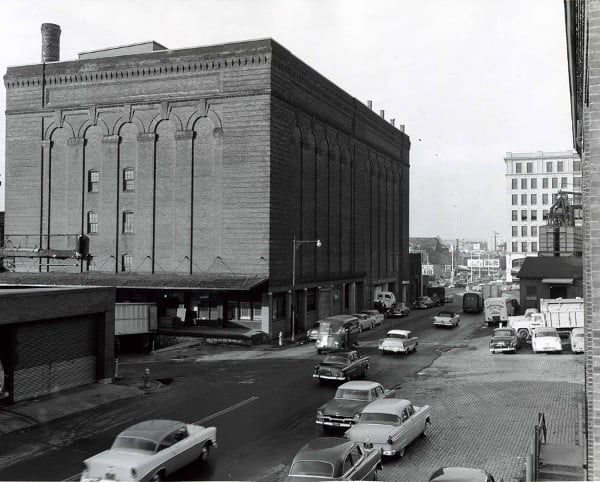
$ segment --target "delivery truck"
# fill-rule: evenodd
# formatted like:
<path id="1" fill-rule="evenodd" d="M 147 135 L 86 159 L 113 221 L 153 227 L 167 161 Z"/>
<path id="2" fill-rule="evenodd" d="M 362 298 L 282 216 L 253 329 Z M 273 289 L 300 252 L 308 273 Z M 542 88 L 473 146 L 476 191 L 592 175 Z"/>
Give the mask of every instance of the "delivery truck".
<path id="1" fill-rule="evenodd" d="M 115 303 L 115 343 L 117 347 L 124 347 L 140 349 L 148 351 L 152 348 L 158 328 L 158 324 L 157 307 L 155 303 L 132 303 L 124 302 L 122 303 Z"/>

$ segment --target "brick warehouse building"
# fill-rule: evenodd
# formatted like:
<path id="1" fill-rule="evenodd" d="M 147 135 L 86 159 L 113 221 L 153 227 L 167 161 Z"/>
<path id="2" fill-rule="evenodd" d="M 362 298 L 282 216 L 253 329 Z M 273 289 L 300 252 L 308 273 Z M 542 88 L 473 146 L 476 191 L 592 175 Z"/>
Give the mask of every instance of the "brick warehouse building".
<path id="1" fill-rule="evenodd" d="M 600 178 L 600 104 L 598 100 L 600 92 L 600 83 L 598 73 L 600 58 L 600 38 L 597 33 L 600 23 L 600 0 L 565 0 L 565 17 L 570 88 L 573 143 L 582 160 L 583 182 L 583 289 L 585 305 L 585 357 L 585 380 L 587 411 L 586 423 L 587 429 L 587 480 L 600 480 L 600 289 L 598 273 L 600 272 L 600 238 L 598 234 L 600 227 L 600 201 L 598 197 L 598 189 Z"/>
<path id="2" fill-rule="evenodd" d="M 299 330 L 323 316 L 369 307 L 375 290 L 390 289 L 405 299 L 404 287 L 408 282 L 408 239 L 409 137 L 270 39 L 170 51 L 154 42 L 84 53 L 75 61 L 58 61 L 59 26 L 43 24 L 43 63 L 9 68 L 4 78 L 7 95 L 6 118 L 6 199 L 5 256 L 14 268 L 0 282 L 110 285 L 117 287 L 117 302 L 127 295 L 139 299 L 161 293 L 198 312 L 199 318 L 237 321 L 271 333 L 289 333 L 292 305 L 297 306 Z M 89 257 L 75 255 L 77 235 L 89 236 Z M 294 256 L 296 293 L 292 297 L 292 276 Z M 306 242 L 293 249 L 293 238 Z"/>

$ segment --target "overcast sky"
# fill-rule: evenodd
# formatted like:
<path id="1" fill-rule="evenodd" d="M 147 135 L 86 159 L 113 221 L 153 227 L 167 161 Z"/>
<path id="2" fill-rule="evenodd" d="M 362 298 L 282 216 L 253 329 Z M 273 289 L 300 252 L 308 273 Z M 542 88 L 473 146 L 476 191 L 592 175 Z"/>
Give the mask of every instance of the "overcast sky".
<path id="1" fill-rule="evenodd" d="M 563 0 L 142 0 L 2 0 L 0 23 L 0 69 L 4 75 L 7 66 L 40 62 L 41 40 L 40 26 L 44 21 L 61 25 L 61 60 L 76 59 L 79 52 L 154 39 L 172 49 L 259 38 L 272 37 L 351 95 L 366 103 L 369 98 L 377 112 L 382 109 L 399 124 L 404 124 L 411 139 L 411 178 L 410 235 L 488 240 L 494 231 L 508 235 L 509 223 L 506 214 L 505 169 L 503 159 L 506 151 L 523 152 L 570 150 L 572 146 Z M 0 208 L 4 210 L 4 147 L 0 151 Z M 0 143 L 4 146 L 5 120 L 0 118 Z M 5 89 L 1 90 L 0 102 L 5 108 Z"/>

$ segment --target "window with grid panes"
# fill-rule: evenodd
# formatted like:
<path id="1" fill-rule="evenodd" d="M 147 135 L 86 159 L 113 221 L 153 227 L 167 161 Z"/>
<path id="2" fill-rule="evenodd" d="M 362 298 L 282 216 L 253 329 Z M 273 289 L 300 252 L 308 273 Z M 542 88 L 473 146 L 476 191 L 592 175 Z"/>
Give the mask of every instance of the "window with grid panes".
<path id="1" fill-rule="evenodd" d="M 530 181 L 530 185 L 531 189 L 537 189 L 537 180 L 536 178 L 532 178 Z"/>
<path id="2" fill-rule="evenodd" d="M 546 164 L 546 172 L 550 173 L 553 172 L 553 165 L 552 161 L 547 161 Z"/>
<path id="3" fill-rule="evenodd" d="M 514 177 L 511 181 L 512 189 L 517 189 L 518 187 L 518 180 L 515 178 Z"/>
<path id="4" fill-rule="evenodd" d="M 531 205 L 536 205 L 537 203 L 537 194 L 531 194 L 530 197 Z"/>
<path id="5" fill-rule="evenodd" d="M 521 219 L 522 221 L 526 221 L 528 218 L 528 214 L 527 210 L 522 210 L 521 213 Z"/>
<path id="6" fill-rule="evenodd" d="M 522 237 L 526 237 L 527 236 L 527 232 L 528 232 L 527 226 L 521 226 L 521 235 Z"/>
<path id="7" fill-rule="evenodd" d="M 547 205 L 548 203 L 548 195 L 549 194 L 546 193 L 542 194 L 542 203 L 543 205 Z"/>
<path id="8" fill-rule="evenodd" d="M 514 253 L 518 252 L 518 242 L 512 242 L 512 252 Z"/>
<path id="9" fill-rule="evenodd" d="M 517 194 L 513 194 L 512 197 L 512 205 L 517 205 L 518 203 L 518 196 Z"/>
<path id="10" fill-rule="evenodd" d="M 518 226 L 512 226 L 512 235 L 513 237 L 517 237 L 518 235 Z"/>
<path id="11" fill-rule="evenodd" d="M 132 271 L 133 256 L 126 254 L 122 256 L 122 271 Z"/>
<path id="12" fill-rule="evenodd" d="M 528 242 L 522 242 L 521 245 L 521 251 L 524 252 L 528 252 Z"/>
<path id="13" fill-rule="evenodd" d="M 522 194 L 521 197 L 521 205 L 527 205 L 527 194 Z"/>
<path id="14" fill-rule="evenodd" d="M 133 212 L 128 211 L 124 211 L 126 212 L 123 212 L 123 227 L 122 232 L 125 233 L 133 233 L 134 227 L 134 216 Z"/>
<path id="15" fill-rule="evenodd" d="M 538 227 L 536 226 L 531 226 L 531 236 L 536 236 L 538 235 L 537 231 Z"/>
<path id="16" fill-rule="evenodd" d="M 516 210 L 512 210 L 512 219 L 513 221 L 517 221 L 518 219 L 518 211 Z"/>
<path id="17" fill-rule="evenodd" d="M 527 162 L 526 167 L 526 172 L 528 173 L 532 173 L 533 171 L 533 163 L 531 162 Z"/>
<path id="18" fill-rule="evenodd" d="M 561 188 L 566 188 L 568 185 L 568 178 L 566 177 L 562 177 L 561 180 Z"/>
<path id="19" fill-rule="evenodd" d="M 131 192 L 135 190 L 135 176 L 134 169 L 130 168 L 125 168 L 123 171 L 123 191 L 127 192 Z"/>
<path id="20" fill-rule="evenodd" d="M 557 172 L 563 172 L 564 170 L 564 165 L 563 161 L 557 161 Z"/>
<path id="21" fill-rule="evenodd" d="M 521 173 L 522 171 L 521 163 L 516 163 L 515 166 L 515 172 L 517 173 Z"/>
<path id="22" fill-rule="evenodd" d="M 522 178 L 521 181 L 521 189 L 527 189 L 527 178 Z"/>
<path id="23" fill-rule="evenodd" d="M 537 219 L 537 210 L 532 210 L 530 214 L 530 217 L 531 221 L 536 221 Z"/>
<path id="24" fill-rule="evenodd" d="M 558 178 L 552 178 L 552 188 L 554 189 L 558 188 Z"/>
<path id="25" fill-rule="evenodd" d="M 538 243 L 536 242 L 532 242 L 531 244 L 531 248 L 532 252 L 537 252 L 538 248 Z"/>
<path id="26" fill-rule="evenodd" d="M 87 233 L 90 234 L 94 234 L 98 233 L 98 216 L 96 212 L 90 211 L 87 216 Z"/>
<path id="27" fill-rule="evenodd" d="M 88 173 L 88 192 L 98 192 L 99 190 L 99 171 L 95 170 L 89 170 Z"/>
<path id="28" fill-rule="evenodd" d="M 547 187 L 548 189 L 549 185 L 548 178 L 542 178 L 542 188 L 546 189 Z"/>

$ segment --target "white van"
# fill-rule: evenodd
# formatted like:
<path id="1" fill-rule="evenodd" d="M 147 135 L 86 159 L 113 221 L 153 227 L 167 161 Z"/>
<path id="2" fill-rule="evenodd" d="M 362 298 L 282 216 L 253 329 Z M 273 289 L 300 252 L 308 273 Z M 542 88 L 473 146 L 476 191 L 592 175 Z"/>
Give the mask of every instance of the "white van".
<path id="1" fill-rule="evenodd" d="M 506 325 L 508 322 L 508 317 L 514 315 L 514 308 L 508 297 L 497 297 L 495 298 L 488 298 L 484 300 L 484 320 L 489 325 L 502 323 Z"/>
<path id="2" fill-rule="evenodd" d="M 377 293 L 376 297 L 376 301 L 385 305 L 386 309 L 390 309 L 396 305 L 396 300 L 395 295 L 393 292 L 387 291 L 382 291 Z"/>

